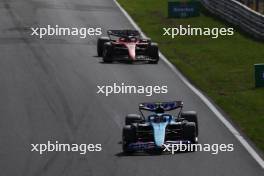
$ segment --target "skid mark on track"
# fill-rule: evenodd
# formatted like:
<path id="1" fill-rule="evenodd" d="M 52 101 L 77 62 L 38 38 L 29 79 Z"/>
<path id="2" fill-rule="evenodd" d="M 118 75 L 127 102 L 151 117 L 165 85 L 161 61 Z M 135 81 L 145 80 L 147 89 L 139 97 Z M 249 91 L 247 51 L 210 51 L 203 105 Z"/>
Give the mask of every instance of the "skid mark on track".
<path id="1" fill-rule="evenodd" d="M 111 6 L 94 5 L 90 5 L 80 4 L 72 2 L 71 3 L 67 2 L 59 2 L 37 1 L 29 1 L 30 5 L 32 5 L 34 9 L 45 9 L 64 10 L 83 11 L 89 12 L 102 11 L 106 12 L 109 11 L 113 12 L 118 10 L 118 8 Z M 0 3 L 4 3 L 2 4 L 0 4 L 0 8 L 6 8 L 6 2 L 5 0 L 1 0 Z M 15 1 L 10 1 L 7 3 L 18 3 Z"/>
<path id="2" fill-rule="evenodd" d="M 40 43 L 36 43 L 32 44 L 25 34 L 20 30 L 18 30 L 20 36 L 19 40 L 26 45 L 29 50 L 33 56 L 33 60 L 29 62 L 25 62 L 27 70 L 32 75 L 41 95 L 46 102 L 51 111 L 55 114 L 55 116 L 59 122 L 58 122 L 62 127 L 64 131 L 65 140 L 60 142 L 69 143 L 75 143 L 75 136 L 78 126 L 75 126 L 74 115 L 69 104 L 68 103 L 67 98 L 61 87 L 59 82 L 56 78 L 56 73 L 54 67 L 49 62 L 48 64 L 47 58 L 50 58 L 44 47 L 42 47 Z M 7 10 L 10 17 L 16 28 L 14 29 L 23 29 L 23 22 L 19 20 L 16 15 L 13 11 L 9 4 L 7 0 L 4 0 L 4 5 Z M 40 175 L 43 173 L 47 173 L 48 171 L 58 158 L 60 156 L 56 154 L 51 157 L 42 168 L 37 168 L 37 171 L 35 175 Z M 72 154 L 67 155 L 67 161 L 65 161 L 65 168 L 68 168 L 72 161 Z M 24 175 L 28 175 L 27 172 L 29 172 L 29 168 L 25 166 Z M 34 67 L 28 63 L 34 62 Z M 27 160 L 30 162 L 30 158 Z"/>
<path id="3" fill-rule="evenodd" d="M 72 120 L 73 114 L 71 110 L 70 111 L 70 106 L 68 105 L 67 100 L 60 87 L 58 84 L 57 80 L 54 78 L 55 72 L 52 68 L 52 65 L 47 62 L 45 58 L 49 58 L 49 56 L 47 52 L 45 52 L 45 50 L 40 44 L 36 46 L 37 45 L 31 45 L 30 41 L 26 38 L 24 33 L 20 33 L 21 37 L 21 39 L 27 46 L 33 55 L 37 62 L 39 67 L 43 70 L 47 78 L 48 82 L 44 82 L 50 84 L 46 84 L 40 85 L 41 90 L 42 89 L 46 87 L 46 85 L 48 85 L 55 91 L 55 95 L 58 95 L 58 99 L 61 100 L 61 106 L 62 104 L 68 123 L 69 127 L 73 132 L 75 128 L 73 124 L 74 124 Z M 23 28 L 22 22 L 16 17 L 7 1 L 5 0 L 5 5 L 9 12 L 11 18 L 14 24 L 17 28 Z M 37 78 L 36 78 L 36 82 L 42 82 Z M 42 56 L 44 55 L 45 57 Z"/>
<path id="4" fill-rule="evenodd" d="M 97 11 L 114 11 L 118 9 L 112 6 L 102 6 L 92 5 L 88 5 L 73 3 L 66 3 L 68 2 L 61 3 L 63 2 L 57 3 L 50 2 L 38 1 L 32 1 L 33 5 L 37 8 L 57 9 L 73 10 L 82 11 L 92 12 Z"/>
<path id="5" fill-rule="evenodd" d="M 80 45 L 93 46 L 96 44 L 96 40 L 90 40 L 84 41 L 86 40 L 80 41 L 72 41 L 65 39 L 57 39 L 53 38 L 45 39 L 31 38 L 30 36 L 26 36 L 24 37 L 0 37 L 0 45 L 18 44 L 22 44 L 25 43 L 25 39 L 26 39 L 28 43 L 38 44 L 40 42 L 46 44 L 50 44 L 67 45 Z"/>

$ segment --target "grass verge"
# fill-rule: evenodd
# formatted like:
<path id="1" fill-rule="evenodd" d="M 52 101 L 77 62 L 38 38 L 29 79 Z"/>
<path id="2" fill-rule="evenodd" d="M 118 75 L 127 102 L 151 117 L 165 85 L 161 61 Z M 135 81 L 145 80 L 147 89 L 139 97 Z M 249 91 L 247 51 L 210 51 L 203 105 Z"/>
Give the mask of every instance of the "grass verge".
<path id="1" fill-rule="evenodd" d="M 226 36 L 213 39 L 207 36 L 200 36 L 192 37 L 188 36 L 178 37 L 174 39 L 162 36 L 164 27 L 176 27 L 181 24 L 186 25 L 190 24 L 193 27 L 208 27 L 213 28 L 230 27 L 222 21 L 203 12 L 199 17 L 184 19 L 167 19 L 167 1 L 161 0 L 117 0 L 132 17 L 146 34 L 158 43 L 161 51 L 192 83 L 198 87 L 214 100 L 240 127 L 259 148 L 264 152 L 264 88 L 254 89 L 254 69 L 253 65 L 256 63 L 264 63 L 264 44 L 253 40 L 237 31 L 234 36 Z"/>

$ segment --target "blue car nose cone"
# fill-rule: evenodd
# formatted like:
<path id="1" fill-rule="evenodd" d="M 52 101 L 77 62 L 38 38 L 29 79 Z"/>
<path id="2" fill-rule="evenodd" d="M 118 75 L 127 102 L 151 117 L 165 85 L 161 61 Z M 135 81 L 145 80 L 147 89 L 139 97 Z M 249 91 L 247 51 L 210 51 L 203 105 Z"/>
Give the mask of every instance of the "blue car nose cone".
<path id="1" fill-rule="evenodd" d="M 165 141 L 165 136 L 167 123 L 165 122 L 163 123 L 152 123 L 153 128 L 154 132 L 154 141 L 157 147 L 162 147 Z"/>

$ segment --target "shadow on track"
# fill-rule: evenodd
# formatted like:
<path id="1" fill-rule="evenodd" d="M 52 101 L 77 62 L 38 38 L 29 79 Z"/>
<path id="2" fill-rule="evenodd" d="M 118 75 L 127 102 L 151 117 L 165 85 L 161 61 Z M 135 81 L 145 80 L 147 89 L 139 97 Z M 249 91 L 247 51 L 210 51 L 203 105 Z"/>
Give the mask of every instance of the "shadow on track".
<path id="1" fill-rule="evenodd" d="M 135 62 L 127 60 L 127 61 L 122 60 L 118 60 L 111 62 L 105 62 L 101 59 L 99 61 L 100 64 L 109 64 L 109 65 L 113 64 L 128 65 L 158 65 L 156 64 L 151 64 L 147 62 L 149 61 L 137 61 Z M 102 58 L 103 57 L 96 56 L 92 56 L 95 58 Z"/>

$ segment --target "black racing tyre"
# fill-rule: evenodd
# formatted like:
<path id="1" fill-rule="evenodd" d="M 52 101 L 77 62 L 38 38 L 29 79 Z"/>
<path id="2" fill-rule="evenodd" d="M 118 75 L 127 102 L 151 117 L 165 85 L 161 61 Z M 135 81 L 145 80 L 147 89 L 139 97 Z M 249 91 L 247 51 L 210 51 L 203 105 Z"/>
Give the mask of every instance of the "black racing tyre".
<path id="1" fill-rule="evenodd" d="M 159 61 L 159 53 L 158 44 L 156 43 L 151 43 L 148 49 L 148 53 L 149 57 L 153 60 L 148 63 L 154 64 L 157 64 Z"/>
<path id="2" fill-rule="evenodd" d="M 183 135 L 185 140 L 191 141 L 191 143 L 197 143 L 197 142 L 196 138 L 197 140 L 196 130 L 196 126 L 194 122 L 186 122 L 185 126 L 184 124 Z"/>
<path id="3" fill-rule="evenodd" d="M 103 61 L 109 63 L 113 62 L 113 47 L 111 43 L 112 42 L 106 42 L 105 44 L 104 42 L 103 57 Z"/>
<path id="4" fill-rule="evenodd" d="M 124 127 L 123 126 L 122 137 L 122 144 L 123 152 L 126 153 L 133 153 L 134 151 L 128 148 L 128 145 L 134 142 L 136 142 L 136 132 L 135 128 L 131 127 L 133 126 L 128 125 Z"/>
<path id="5" fill-rule="evenodd" d="M 125 125 L 131 125 L 133 123 L 138 123 L 142 121 L 142 119 L 140 115 L 138 114 L 128 114 L 125 119 Z"/>
<path id="6" fill-rule="evenodd" d="M 198 126 L 198 122 L 197 113 L 194 111 L 186 111 L 181 113 L 181 118 L 183 118 L 183 119 L 188 121 L 189 122 L 194 122 L 196 126 L 196 134 L 198 137 L 198 131 L 199 133 Z"/>
<path id="7" fill-rule="evenodd" d="M 97 44 L 97 53 L 99 57 L 102 57 L 103 54 L 104 44 L 105 43 L 110 41 L 110 38 L 108 37 L 100 37 L 99 39 L 98 37 Z"/>

